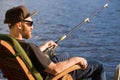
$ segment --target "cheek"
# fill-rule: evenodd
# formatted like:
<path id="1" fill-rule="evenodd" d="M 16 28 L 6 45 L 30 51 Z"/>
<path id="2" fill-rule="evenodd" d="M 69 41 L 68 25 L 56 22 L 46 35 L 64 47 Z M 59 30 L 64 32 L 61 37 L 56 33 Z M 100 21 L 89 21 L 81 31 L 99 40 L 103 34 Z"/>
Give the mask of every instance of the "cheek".
<path id="1" fill-rule="evenodd" d="M 22 27 L 22 31 L 24 32 L 28 32 L 29 31 L 29 27 L 28 27 L 24 25 Z"/>
<path id="2" fill-rule="evenodd" d="M 23 38 L 27 39 L 31 38 L 32 34 L 31 36 L 31 31 L 29 27 L 25 26 L 23 26 L 22 29 L 22 33 L 21 33 L 23 37 Z"/>

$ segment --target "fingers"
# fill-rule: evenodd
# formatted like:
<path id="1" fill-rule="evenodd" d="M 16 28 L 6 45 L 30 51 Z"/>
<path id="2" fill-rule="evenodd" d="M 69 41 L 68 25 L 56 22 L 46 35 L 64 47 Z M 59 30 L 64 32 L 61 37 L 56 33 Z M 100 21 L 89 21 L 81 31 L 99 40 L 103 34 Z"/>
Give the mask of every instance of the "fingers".
<path id="1" fill-rule="evenodd" d="M 81 68 L 84 70 L 87 68 L 88 64 L 85 64 L 81 65 Z"/>
<path id="2" fill-rule="evenodd" d="M 42 52 L 48 48 L 52 46 L 54 48 L 58 47 L 57 46 L 57 44 L 53 41 L 51 40 L 46 42 L 40 46 L 39 47 Z"/>
<path id="3" fill-rule="evenodd" d="M 88 64 L 86 59 L 85 58 L 81 58 L 80 65 L 83 70 L 87 68 Z"/>
<path id="4" fill-rule="evenodd" d="M 53 47 L 54 49 L 55 47 L 56 49 L 57 45 L 54 41 L 51 40 L 47 42 L 48 47 L 54 46 Z"/>

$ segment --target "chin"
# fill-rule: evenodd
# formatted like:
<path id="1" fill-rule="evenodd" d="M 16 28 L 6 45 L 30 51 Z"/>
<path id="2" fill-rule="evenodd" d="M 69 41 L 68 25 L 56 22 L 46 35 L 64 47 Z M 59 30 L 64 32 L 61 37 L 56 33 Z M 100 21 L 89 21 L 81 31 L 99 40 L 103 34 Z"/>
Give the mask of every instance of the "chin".
<path id="1" fill-rule="evenodd" d="M 27 35 L 23 37 L 25 38 L 23 39 L 29 39 L 33 36 L 29 35 Z"/>

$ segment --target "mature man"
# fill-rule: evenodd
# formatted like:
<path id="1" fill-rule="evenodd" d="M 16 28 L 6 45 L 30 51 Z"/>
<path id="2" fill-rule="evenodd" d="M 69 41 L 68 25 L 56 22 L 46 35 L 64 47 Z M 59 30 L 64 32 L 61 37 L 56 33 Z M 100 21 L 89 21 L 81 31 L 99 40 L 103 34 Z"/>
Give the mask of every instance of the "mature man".
<path id="1" fill-rule="evenodd" d="M 80 80 L 86 78 L 92 78 L 92 80 L 103 80 L 102 76 L 104 73 L 103 65 L 97 62 L 93 61 L 92 61 L 86 62 L 88 61 L 84 58 L 80 57 L 71 57 L 67 54 L 64 54 L 58 55 L 52 58 L 51 59 L 45 56 L 44 51 L 47 48 L 51 46 L 53 46 L 55 49 L 57 46 L 57 44 L 51 40 L 47 42 L 40 46 L 40 47 L 32 43 L 25 42 L 24 38 L 25 39 L 28 39 L 32 37 L 31 32 L 33 28 L 33 21 L 31 17 L 31 16 L 35 14 L 37 12 L 29 13 L 26 7 L 22 5 L 10 9 L 6 12 L 5 17 L 4 23 L 8 24 L 10 31 L 10 35 L 17 39 L 18 41 L 26 52 L 27 54 L 30 58 L 32 62 L 44 78 L 45 80 L 46 74 L 46 73 L 52 75 L 58 74 L 59 73 L 76 64 L 78 64 L 83 68 L 79 70 L 76 70 L 70 73 L 74 80 Z"/>

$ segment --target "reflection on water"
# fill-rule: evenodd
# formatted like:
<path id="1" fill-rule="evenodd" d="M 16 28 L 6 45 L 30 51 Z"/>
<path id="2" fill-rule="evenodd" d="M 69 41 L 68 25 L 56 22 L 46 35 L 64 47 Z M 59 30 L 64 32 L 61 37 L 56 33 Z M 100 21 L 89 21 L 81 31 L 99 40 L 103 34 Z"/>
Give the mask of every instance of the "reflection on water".
<path id="1" fill-rule="evenodd" d="M 95 59 L 100 61 L 104 64 L 105 70 L 107 74 L 107 80 L 113 80 L 114 74 L 114 72 L 116 65 L 120 63 L 120 59 L 119 55 L 120 51 L 120 41 L 119 43 L 120 37 L 120 17 L 119 19 L 120 13 L 120 8 L 119 6 L 120 2 L 119 0 L 115 0 L 110 3 L 109 8 L 102 10 L 99 14 L 95 16 L 91 19 L 89 24 L 85 24 L 79 29 L 74 32 L 65 40 L 60 43 L 58 49 L 57 47 L 57 52 L 60 53 L 70 53 L 71 55 L 75 55 L 82 56 L 89 59 Z M 39 11 L 39 13 L 33 17 L 34 21 L 34 23 L 33 38 L 29 41 L 35 42 L 35 44 L 40 44 L 46 40 L 56 40 L 69 31 L 76 25 L 80 23 L 83 19 L 87 17 L 96 10 L 107 2 L 109 1 L 105 0 L 103 1 L 99 0 L 73 0 L 67 1 L 69 0 L 41 0 L 37 1 L 29 0 L 28 1 L 22 0 L 21 1 L 17 0 L 1 0 L 0 3 L 0 7 L 2 7 L 0 10 L 0 33 L 8 33 L 8 29 L 2 22 L 4 18 L 4 14 L 6 10 L 10 7 L 15 6 L 20 4 L 24 4 L 28 7 L 30 11 L 37 10 Z M 11 2 L 13 3 L 8 3 Z"/>

